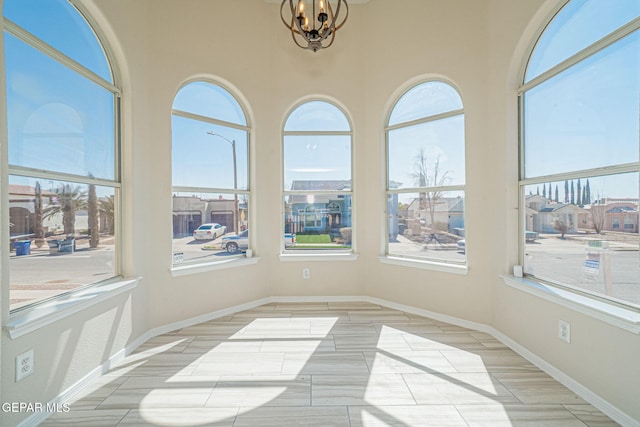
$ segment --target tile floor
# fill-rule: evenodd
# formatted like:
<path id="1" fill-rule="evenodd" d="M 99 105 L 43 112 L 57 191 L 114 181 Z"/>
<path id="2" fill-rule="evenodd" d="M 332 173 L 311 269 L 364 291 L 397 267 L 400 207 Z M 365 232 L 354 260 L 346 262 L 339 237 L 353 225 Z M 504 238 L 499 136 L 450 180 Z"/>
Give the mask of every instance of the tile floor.
<path id="1" fill-rule="evenodd" d="M 71 412 L 53 415 L 41 425 L 48 426 L 316 426 L 559 426 L 616 426 L 609 418 L 489 335 L 422 317 L 366 303 L 273 303 L 152 338 L 70 402 Z"/>

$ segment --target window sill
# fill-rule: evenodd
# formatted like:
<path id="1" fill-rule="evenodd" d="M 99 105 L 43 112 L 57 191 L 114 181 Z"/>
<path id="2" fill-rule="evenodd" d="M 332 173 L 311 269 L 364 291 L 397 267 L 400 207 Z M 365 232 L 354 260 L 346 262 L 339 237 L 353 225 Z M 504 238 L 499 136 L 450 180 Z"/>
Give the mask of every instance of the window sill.
<path id="1" fill-rule="evenodd" d="M 173 277 L 178 277 L 193 274 L 230 268 L 235 268 L 258 263 L 260 258 L 256 257 L 246 258 L 248 257 L 235 257 L 233 258 L 226 259 L 219 261 L 197 264 L 189 264 L 171 268 L 171 273 Z"/>
<path id="2" fill-rule="evenodd" d="M 294 261 L 354 261 L 358 259 L 358 254 L 351 252 L 325 253 L 317 252 L 308 253 L 284 253 L 280 254 L 280 261 L 287 261 L 285 262 Z"/>
<path id="3" fill-rule="evenodd" d="M 135 288 L 139 282 L 140 278 L 122 279 L 115 282 L 92 286 L 74 293 L 42 303 L 30 309 L 26 309 L 11 316 L 5 327 L 12 340 L 27 334 L 102 302 Z"/>
<path id="4" fill-rule="evenodd" d="M 640 313 L 612 304 L 575 293 L 530 279 L 504 275 L 500 276 L 506 285 L 578 312 L 592 317 L 636 334 L 640 334 Z"/>
<path id="5" fill-rule="evenodd" d="M 431 270 L 463 275 L 468 274 L 468 266 L 466 265 L 453 264 L 441 262 L 400 257 L 396 257 L 387 255 L 385 256 L 380 256 L 379 261 L 386 264 L 398 265 L 403 266 Z"/>

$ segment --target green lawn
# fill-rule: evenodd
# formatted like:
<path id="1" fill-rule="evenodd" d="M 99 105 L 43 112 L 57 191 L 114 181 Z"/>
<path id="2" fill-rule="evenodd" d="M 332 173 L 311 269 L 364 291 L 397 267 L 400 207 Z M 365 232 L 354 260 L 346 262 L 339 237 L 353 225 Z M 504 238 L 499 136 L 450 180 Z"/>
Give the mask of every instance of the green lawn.
<path id="1" fill-rule="evenodd" d="M 316 235 L 302 235 L 296 234 L 295 240 L 297 244 L 312 244 L 331 243 L 332 241 L 330 235 L 326 234 Z"/>

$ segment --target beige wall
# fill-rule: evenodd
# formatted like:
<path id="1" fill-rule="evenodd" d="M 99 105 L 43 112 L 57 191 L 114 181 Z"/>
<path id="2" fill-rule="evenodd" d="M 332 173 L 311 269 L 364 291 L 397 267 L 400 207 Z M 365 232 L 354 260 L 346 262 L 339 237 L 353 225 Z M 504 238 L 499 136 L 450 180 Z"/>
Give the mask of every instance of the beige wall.
<path id="1" fill-rule="evenodd" d="M 640 420 L 640 409 L 632 405 L 640 370 L 628 354 L 639 354 L 639 337 L 502 285 L 498 275 L 507 273 L 517 261 L 517 101 L 515 93 L 521 64 L 530 44 L 557 2 L 553 0 L 370 0 L 366 5 L 352 5 L 349 20 L 330 49 L 315 54 L 296 48 L 278 16 L 278 5 L 260 0 L 87 0 L 113 45 L 122 72 L 124 91 L 125 269 L 127 274 L 144 277 L 133 294 L 115 298 L 69 319 L 13 341 L 2 335 L 2 400 L 49 401 L 111 355 L 150 329 L 269 296 L 371 296 L 492 326 L 635 418 Z M 174 278 L 171 274 L 171 139 L 170 118 L 173 96 L 184 82 L 201 77 L 216 78 L 246 103 L 252 128 L 252 214 L 250 220 L 255 255 L 260 257 L 259 263 L 238 269 L 218 270 Z M 445 79 L 458 89 L 464 101 L 467 148 L 466 232 L 469 274 L 460 275 L 379 263 L 384 245 L 384 122 L 395 99 L 412 85 L 432 76 Z M 279 259 L 281 211 L 281 126 L 288 111 L 301 100 L 319 96 L 336 102 L 348 112 L 354 131 L 354 243 L 359 256 L 356 261 L 284 262 Z M 33 346 L 36 353 L 36 374 L 19 383 L 13 383 L 14 356 Z M 588 338 L 560 348 L 554 329 L 558 318 L 572 320 L 572 329 Z M 302 280 L 301 268 L 310 267 L 312 279 Z M 615 381 L 623 371 L 637 381 Z M 592 354 L 576 364 L 577 354 Z M 53 367 L 70 365 L 74 367 L 58 372 Z M 495 207 L 488 216 L 486 205 Z"/>

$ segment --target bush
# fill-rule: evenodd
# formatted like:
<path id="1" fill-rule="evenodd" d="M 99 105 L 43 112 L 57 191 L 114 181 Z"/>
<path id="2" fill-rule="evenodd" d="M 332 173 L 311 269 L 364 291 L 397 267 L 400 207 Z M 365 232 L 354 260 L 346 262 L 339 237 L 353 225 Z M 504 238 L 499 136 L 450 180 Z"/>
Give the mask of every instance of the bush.
<path id="1" fill-rule="evenodd" d="M 352 240 L 352 228 L 350 227 L 344 227 L 340 229 L 340 234 L 344 242 L 344 244 L 351 244 Z"/>

